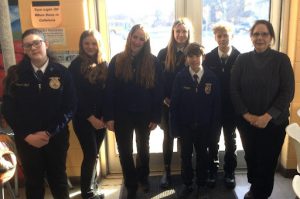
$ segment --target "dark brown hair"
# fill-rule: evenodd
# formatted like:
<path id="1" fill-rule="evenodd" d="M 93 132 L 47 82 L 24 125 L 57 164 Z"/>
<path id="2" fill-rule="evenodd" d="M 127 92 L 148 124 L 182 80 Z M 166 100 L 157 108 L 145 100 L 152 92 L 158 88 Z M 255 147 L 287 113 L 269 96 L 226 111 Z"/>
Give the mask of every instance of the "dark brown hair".
<path id="1" fill-rule="evenodd" d="M 185 55 L 189 57 L 194 55 L 198 56 L 202 56 L 206 55 L 204 53 L 204 47 L 200 44 L 196 42 L 192 42 L 194 43 L 190 43 L 185 49 Z"/>
<path id="2" fill-rule="evenodd" d="M 274 43 L 275 41 L 275 33 L 272 25 L 269 21 L 265 20 L 256 20 L 253 25 L 250 29 L 250 36 L 254 35 L 253 34 L 253 32 L 256 26 L 260 24 L 262 24 L 266 26 L 273 41 Z"/>

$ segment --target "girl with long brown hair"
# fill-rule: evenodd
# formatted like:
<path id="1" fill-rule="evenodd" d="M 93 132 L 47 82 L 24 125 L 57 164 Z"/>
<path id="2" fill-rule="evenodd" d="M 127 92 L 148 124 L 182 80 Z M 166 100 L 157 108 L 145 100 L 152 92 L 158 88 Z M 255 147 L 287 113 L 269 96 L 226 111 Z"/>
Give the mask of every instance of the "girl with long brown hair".
<path id="1" fill-rule="evenodd" d="M 127 198 L 132 199 L 136 197 L 136 193 L 139 183 L 145 193 L 149 188 L 148 178 L 149 172 L 149 141 L 150 131 L 155 129 L 160 120 L 160 113 L 162 101 L 162 73 L 160 65 L 156 57 L 151 54 L 150 41 L 149 35 L 145 30 L 143 26 L 138 24 L 132 27 L 128 35 L 125 50 L 113 57 L 109 65 L 107 85 L 107 91 L 104 118 L 107 123 L 107 129 L 115 132 L 125 184 L 128 192 Z M 132 142 L 134 130 L 135 131 L 137 148 L 136 165 L 134 164 Z"/>
<path id="2" fill-rule="evenodd" d="M 168 188 L 171 183 L 171 163 L 173 151 L 173 146 L 174 138 L 170 135 L 169 128 L 169 108 L 171 92 L 174 80 L 177 73 L 185 67 L 185 57 L 183 52 L 186 46 L 190 43 L 192 35 L 192 26 L 190 22 L 187 18 L 180 18 L 174 22 L 172 27 L 170 40 L 167 47 L 160 50 L 157 56 L 163 67 L 164 89 L 164 97 L 163 95 L 164 102 L 162 108 L 162 118 L 160 126 L 163 130 L 164 134 L 163 147 L 164 169 L 165 171 L 161 179 L 160 186 L 163 188 Z"/>
<path id="3" fill-rule="evenodd" d="M 104 195 L 97 192 L 97 181 L 96 166 L 98 161 L 99 151 L 101 144 L 104 139 L 106 130 L 103 118 L 104 93 L 107 75 L 107 63 L 104 58 L 104 53 L 102 41 L 100 33 L 95 30 L 86 30 L 81 35 L 79 43 L 79 54 L 71 64 L 69 68 L 74 80 L 77 92 L 78 100 L 78 108 L 73 120 L 73 126 L 83 151 L 83 161 L 81 167 L 81 194 L 84 199 L 97 199 L 104 198 Z"/>

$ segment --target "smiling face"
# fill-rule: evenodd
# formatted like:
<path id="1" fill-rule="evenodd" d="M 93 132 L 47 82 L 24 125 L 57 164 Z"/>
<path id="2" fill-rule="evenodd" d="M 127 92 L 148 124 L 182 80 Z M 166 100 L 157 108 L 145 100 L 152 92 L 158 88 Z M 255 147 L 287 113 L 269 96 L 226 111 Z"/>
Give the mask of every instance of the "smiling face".
<path id="1" fill-rule="evenodd" d="M 198 72 L 200 68 L 201 62 L 202 64 L 203 56 L 201 55 L 188 55 L 187 58 L 187 62 L 188 64 L 194 72 Z"/>
<path id="2" fill-rule="evenodd" d="M 259 52 L 263 52 L 270 47 L 272 40 L 272 38 L 268 29 L 266 25 L 264 24 L 257 24 L 254 28 L 251 34 L 251 40 L 253 44 L 256 51 Z"/>
<path id="3" fill-rule="evenodd" d="M 44 41 L 39 35 L 35 34 L 30 34 L 23 38 L 23 42 L 24 54 L 28 55 L 28 56 L 33 63 L 38 67 L 39 67 L 41 63 L 45 63 L 48 58 L 47 55 L 47 50 L 49 45 L 48 41 Z"/>
<path id="4" fill-rule="evenodd" d="M 176 25 L 173 29 L 173 35 L 176 42 L 176 45 L 180 47 L 180 46 L 184 46 L 186 43 L 188 39 L 188 30 L 185 24 L 180 24 Z"/>
<path id="5" fill-rule="evenodd" d="M 218 44 L 218 45 L 221 50 L 221 51 L 226 52 L 229 47 L 230 41 L 230 40 L 232 37 L 231 33 L 230 35 L 225 29 L 223 30 L 217 31 L 215 34 L 215 39 Z"/>
<path id="6" fill-rule="evenodd" d="M 131 36 L 130 44 L 130 48 L 132 53 L 132 55 L 137 55 L 141 50 L 143 48 L 146 41 L 146 36 L 144 30 L 140 28 L 138 28 Z"/>
<path id="7" fill-rule="evenodd" d="M 82 43 L 83 51 L 90 57 L 91 57 L 95 56 L 98 52 L 98 45 L 97 41 L 94 37 L 94 36 L 91 35 L 89 36 L 84 39 L 83 39 Z"/>

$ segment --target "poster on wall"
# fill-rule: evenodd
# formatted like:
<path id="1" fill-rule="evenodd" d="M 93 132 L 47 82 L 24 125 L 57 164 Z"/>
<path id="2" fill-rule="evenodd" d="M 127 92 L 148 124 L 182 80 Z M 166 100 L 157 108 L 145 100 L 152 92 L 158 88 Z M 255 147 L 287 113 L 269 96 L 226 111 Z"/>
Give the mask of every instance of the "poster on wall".
<path id="1" fill-rule="evenodd" d="M 58 1 L 32 1 L 31 8 L 31 19 L 33 27 L 38 28 L 54 28 L 60 26 L 62 21 L 61 10 L 60 2 Z"/>

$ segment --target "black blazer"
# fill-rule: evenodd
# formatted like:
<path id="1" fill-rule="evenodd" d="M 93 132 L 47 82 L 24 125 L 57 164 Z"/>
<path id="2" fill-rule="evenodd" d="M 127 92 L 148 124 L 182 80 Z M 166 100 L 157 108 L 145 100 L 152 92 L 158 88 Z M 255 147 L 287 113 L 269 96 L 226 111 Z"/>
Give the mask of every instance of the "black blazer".
<path id="1" fill-rule="evenodd" d="M 232 51 L 226 63 L 227 64 L 222 64 L 220 58 L 218 54 L 218 47 L 215 48 L 205 56 L 205 58 L 203 62 L 203 65 L 207 67 L 215 73 L 219 80 L 221 89 L 222 107 L 222 113 L 227 117 L 232 114 L 234 114 L 234 110 L 230 96 L 230 84 L 231 72 L 232 66 L 233 66 L 236 59 L 240 53 L 236 48 L 232 46 Z"/>

